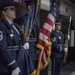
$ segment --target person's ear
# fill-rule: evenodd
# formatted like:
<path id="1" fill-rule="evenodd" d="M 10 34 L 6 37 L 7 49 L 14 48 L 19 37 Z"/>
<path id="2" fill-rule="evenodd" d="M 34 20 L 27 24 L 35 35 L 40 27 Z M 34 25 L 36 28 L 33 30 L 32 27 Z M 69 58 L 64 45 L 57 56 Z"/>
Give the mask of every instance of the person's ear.
<path id="1" fill-rule="evenodd" d="M 2 12 L 3 16 L 5 13 L 4 9 Z"/>

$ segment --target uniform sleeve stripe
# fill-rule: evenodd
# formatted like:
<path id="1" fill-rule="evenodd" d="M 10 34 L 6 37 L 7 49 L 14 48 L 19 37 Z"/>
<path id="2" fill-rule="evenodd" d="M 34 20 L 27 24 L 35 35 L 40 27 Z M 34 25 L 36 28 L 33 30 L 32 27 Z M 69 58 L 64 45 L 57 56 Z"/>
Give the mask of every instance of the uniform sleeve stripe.
<path id="1" fill-rule="evenodd" d="M 8 64 L 7 66 L 10 66 L 15 63 L 15 59 L 14 61 Z"/>

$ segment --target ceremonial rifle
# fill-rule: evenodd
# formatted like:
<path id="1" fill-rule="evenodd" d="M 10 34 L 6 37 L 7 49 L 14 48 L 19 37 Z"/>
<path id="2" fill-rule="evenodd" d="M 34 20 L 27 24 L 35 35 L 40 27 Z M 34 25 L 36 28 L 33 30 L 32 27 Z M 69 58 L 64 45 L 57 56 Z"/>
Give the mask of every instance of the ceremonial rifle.
<path id="1" fill-rule="evenodd" d="M 71 23 L 72 17 L 70 16 L 68 29 L 66 41 L 65 39 L 65 47 L 68 48 L 69 39 L 70 31 Z M 65 52 L 64 55 L 64 63 L 66 63 L 66 59 L 68 54 L 68 52 Z"/>

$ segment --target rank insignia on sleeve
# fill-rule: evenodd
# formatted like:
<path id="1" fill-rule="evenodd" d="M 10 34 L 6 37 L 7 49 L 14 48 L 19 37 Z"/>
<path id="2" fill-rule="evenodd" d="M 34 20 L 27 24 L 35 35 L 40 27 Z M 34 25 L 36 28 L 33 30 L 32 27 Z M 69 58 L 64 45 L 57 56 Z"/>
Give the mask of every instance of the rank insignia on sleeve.
<path id="1" fill-rule="evenodd" d="M 56 40 L 55 36 L 53 39 L 52 37 L 52 41 L 55 42 Z"/>
<path id="2" fill-rule="evenodd" d="M 60 35 L 59 38 L 60 39 L 61 39 Z"/>
<path id="3" fill-rule="evenodd" d="M 0 31 L 0 42 L 3 38 L 3 33 L 4 32 Z"/>

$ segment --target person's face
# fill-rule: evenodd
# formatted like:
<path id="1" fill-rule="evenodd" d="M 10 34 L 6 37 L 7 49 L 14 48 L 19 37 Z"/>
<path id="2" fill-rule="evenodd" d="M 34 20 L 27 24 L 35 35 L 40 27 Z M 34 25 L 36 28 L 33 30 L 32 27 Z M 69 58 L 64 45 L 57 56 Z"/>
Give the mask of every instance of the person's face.
<path id="1" fill-rule="evenodd" d="M 61 25 L 56 25 L 55 29 L 56 27 L 56 30 L 61 30 Z"/>
<path id="2" fill-rule="evenodd" d="M 16 18 L 16 13 L 15 9 L 7 9 L 3 11 L 4 17 L 7 18 L 12 19 L 12 20 Z"/>
<path id="3" fill-rule="evenodd" d="M 32 9 L 32 5 L 28 5 L 28 12 Z"/>

